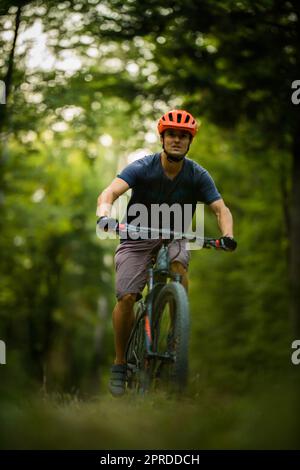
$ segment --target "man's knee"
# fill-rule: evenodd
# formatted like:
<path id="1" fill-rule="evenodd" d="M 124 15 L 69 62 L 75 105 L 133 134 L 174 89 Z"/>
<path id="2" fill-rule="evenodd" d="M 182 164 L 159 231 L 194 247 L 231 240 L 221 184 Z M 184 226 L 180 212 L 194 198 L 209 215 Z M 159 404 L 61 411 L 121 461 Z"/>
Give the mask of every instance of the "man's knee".
<path id="1" fill-rule="evenodd" d="M 171 263 L 171 268 L 172 272 L 176 273 L 181 275 L 181 282 L 184 287 L 188 293 L 188 273 L 187 269 L 183 266 L 183 264 L 177 261 L 175 261 Z"/>
<path id="2" fill-rule="evenodd" d="M 118 301 L 124 304 L 129 305 L 133 305 L 135 302 L 137 294 L 132 293 L 128 293 L 121 297 Z"/>
<path id="3" fill-rule="evenodd" d="M 187 270 L 183 265 L 183 264 L 178 261 L 173 261 L 171 264 L 171 269 L 172 271 L 183 275 L 187 274 Z"/>

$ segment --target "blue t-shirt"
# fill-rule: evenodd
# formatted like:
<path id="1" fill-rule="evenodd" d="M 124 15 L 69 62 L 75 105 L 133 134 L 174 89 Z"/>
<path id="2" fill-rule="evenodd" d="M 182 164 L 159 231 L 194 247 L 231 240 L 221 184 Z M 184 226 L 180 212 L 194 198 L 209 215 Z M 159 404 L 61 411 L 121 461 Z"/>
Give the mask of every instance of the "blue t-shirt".
<path id="1" fill-rule="evenodd" d="M 197 202 L 208 204 L 222 198 L 214 182 L 208 171 L 192 160 L 185 158 L 181 170 L 173 180 L 167 177 L 162 166 L 160 153 L 156 153 L 144 157 L 133 162 L 123 169 L 117 176 L 127 182 L 130 188 L 132 188 L 132 194 L 128 204 L 126 214 L 123 222 L 133 223 L 140 214 L 135 210 L 140 208 L 135 204 L 144 205 L 140 207 L 148 211 L 148 217 L 145 219 L 144 213 L 140 220 L 140 225 L 145 225 L 151 227 L 161 227 L 174 229 L 178 229 L 178 223 L 174 224 L 174 220 L 170 220 L 164 221 L 160 215 L 159 226 L 156 218 L 151 215 L 151 210 L 159 205 L 166 204 L 170 207 L 174 204 L 180 205 L 183 214 L 181 227 L 183 231 L 187 230 L 195 211 Z M 185 205 L 189 205 L 188 211 Z"/>

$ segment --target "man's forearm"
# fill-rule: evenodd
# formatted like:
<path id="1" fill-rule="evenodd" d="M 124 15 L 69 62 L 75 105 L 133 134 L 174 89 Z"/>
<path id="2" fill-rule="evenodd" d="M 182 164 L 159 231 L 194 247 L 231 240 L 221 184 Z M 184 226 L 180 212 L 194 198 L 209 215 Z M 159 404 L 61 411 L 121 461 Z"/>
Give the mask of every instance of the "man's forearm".
<path id="1" fill-rule="evenodd" d="M 230 210 L 226 207 L 224 207 L 221 211 L 216 214 L 218 223 L 218 225 L 222 234 L 222 236 L 226 236 L 233 237 L 233 219 Z"/>
<path id="2" fill-rule="evenodd" d="M 98 198 L 97 202 L 97 206 L 96 215 L 99 217 L 106 216 L 110 217 L 111 213 L 112 205 L 116 198 L 113 192 L 108 190 L 104 190 L 100 195 Z"/>

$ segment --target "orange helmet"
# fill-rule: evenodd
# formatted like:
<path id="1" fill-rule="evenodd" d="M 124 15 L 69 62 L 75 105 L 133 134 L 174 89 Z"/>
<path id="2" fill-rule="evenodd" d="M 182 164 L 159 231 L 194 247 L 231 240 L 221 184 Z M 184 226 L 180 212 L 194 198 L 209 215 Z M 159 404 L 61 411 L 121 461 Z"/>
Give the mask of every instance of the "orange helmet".
<path id="1" fill-rule="evenodd" d="M 196 135 L 198 128 L 197 122 L 192 115 L 188 112 L 184 110 L 171 110 L 163 115 L 158 122 L 158 131 L 160 135 L 167 129 L 177 129 L 189 132 L 193 137 Z"/>

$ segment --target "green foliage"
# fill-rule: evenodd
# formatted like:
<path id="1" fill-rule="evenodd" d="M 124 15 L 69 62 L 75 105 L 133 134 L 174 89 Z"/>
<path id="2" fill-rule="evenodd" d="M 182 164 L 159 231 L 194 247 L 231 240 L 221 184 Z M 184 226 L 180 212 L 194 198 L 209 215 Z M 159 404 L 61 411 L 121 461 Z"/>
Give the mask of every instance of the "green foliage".
<path id="1" fill-rule="evenodd" d="M 288 302 L 287 241 L 283 222 L 282 199 L 278 167 L 282 155 L 272 151 L 257 154 L 242 149 L 240 138 L 228 132 L 222 132 L 208 123 L 203 123 L 202 135 L 194 145 L 191 155 L 195 159 L 212 173 L 226 203 L 231 208 L 235 222 L 235 235 L 239 243 L 237 251 L 233 254 L 202 251 L 194 251 L 191 266 L 191 285 L 190 294 L 193 325 L 192 344 L 192 361 L 202 384 L 202 374 L 225 387 L 242 389 L 248 386 L 254 371 L 283 370 L 288 366 L 291 337 L 287 308 Z M 205 216 L 205 232 L 207 236 L 218 235 L 213 216 L 206 211 Z M 242 128 L 239 135 L 243 135 Z"/>

